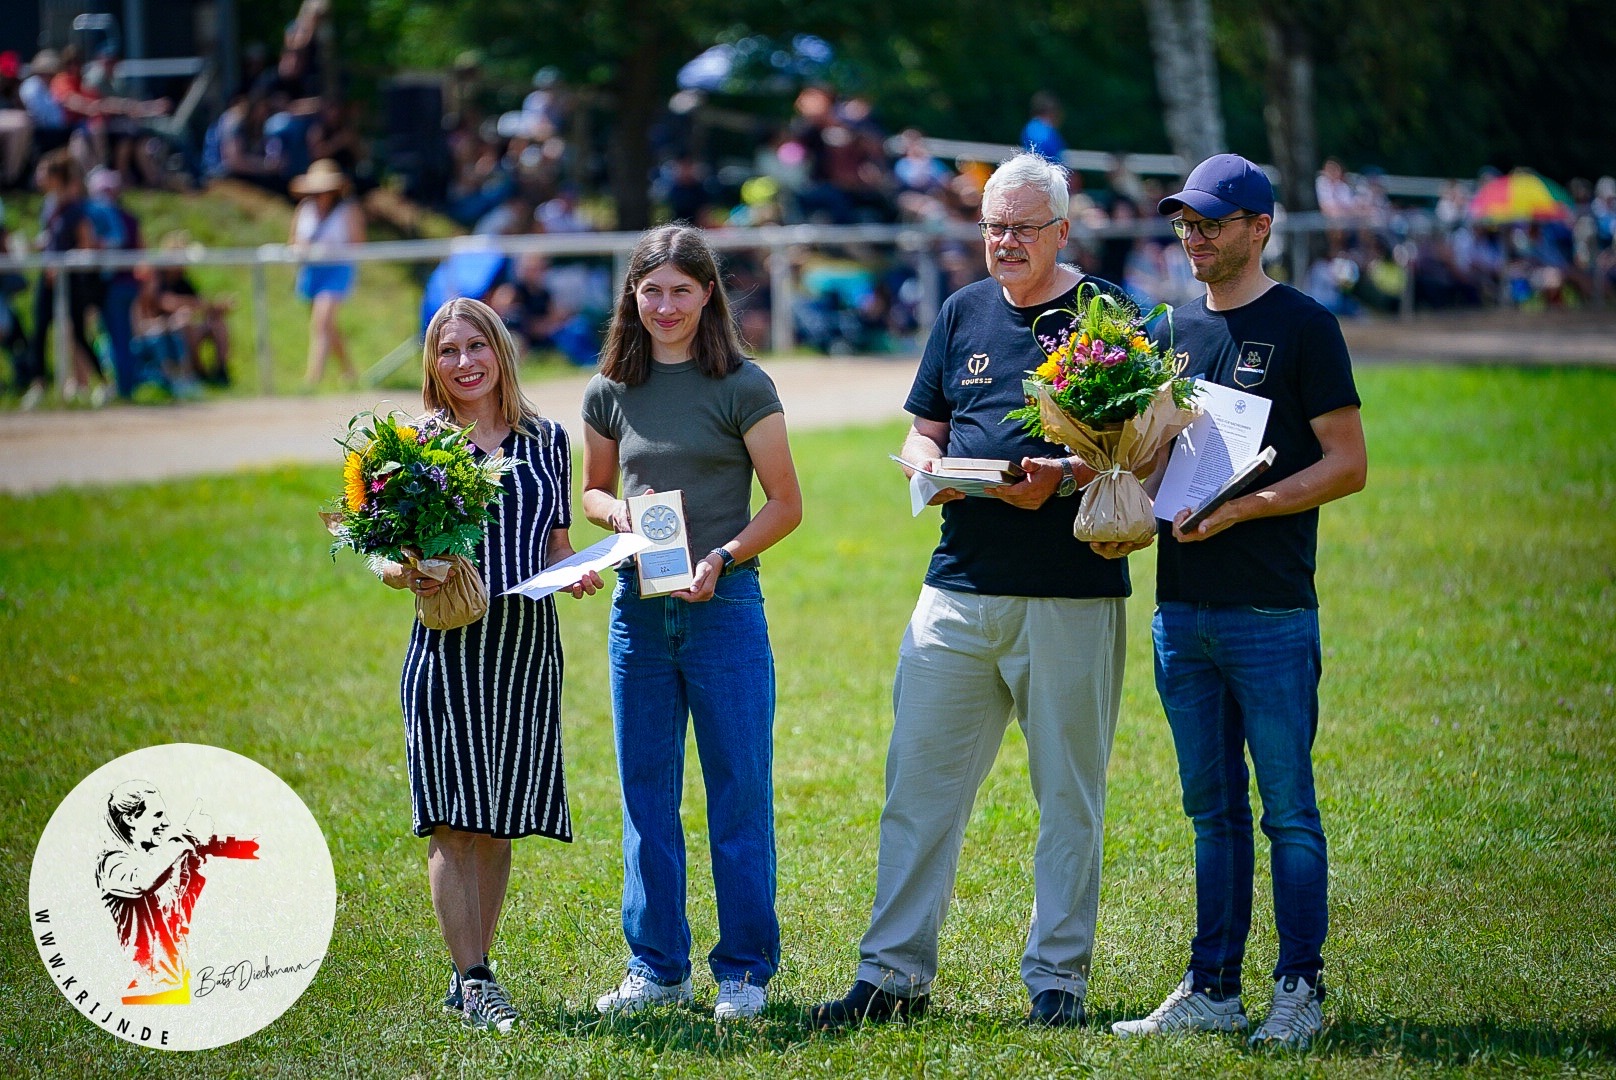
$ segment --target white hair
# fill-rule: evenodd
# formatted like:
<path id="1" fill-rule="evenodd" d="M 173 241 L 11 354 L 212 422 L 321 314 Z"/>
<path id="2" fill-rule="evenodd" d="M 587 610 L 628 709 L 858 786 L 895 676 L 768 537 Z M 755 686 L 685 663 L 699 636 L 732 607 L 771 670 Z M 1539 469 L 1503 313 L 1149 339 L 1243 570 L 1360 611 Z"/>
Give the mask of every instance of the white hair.
<path id="1" fill-rule="evenodd" d="M 1066 218 L 1069 208 L 1068 169 L 1035 153 L 1021 152 L 1007 159 L 997 167 L 984 186 L 983 195 L 984 200 L 995 193 L 1026 187 L 1035 188 L 1045 193 L 1052 214 L 1058 218 Z"/>

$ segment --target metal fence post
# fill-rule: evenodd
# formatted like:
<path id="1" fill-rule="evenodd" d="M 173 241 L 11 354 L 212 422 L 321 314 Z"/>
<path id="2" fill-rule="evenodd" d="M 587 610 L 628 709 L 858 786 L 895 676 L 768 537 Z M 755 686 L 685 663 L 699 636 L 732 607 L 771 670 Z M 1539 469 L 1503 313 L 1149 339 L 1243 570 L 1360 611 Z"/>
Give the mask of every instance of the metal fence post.
<path id="1" fill-rule="evenodd" d="M 793 286 L 788 243 L 785 239 L 770 239 L 768 243 L 771 292 L 771 346 L 774 353 L 781 354 L 794 350 L 795 344 L 793 314 Z"/>
<path id="2" fill-rule="evenodd" d="M 253 262 L 251 268 L 252 297 L 255 344 L 255 360 L 258 368 L 260 392 L 267 396 L 274 394 L 274 381 L 273 360 L 269 341 L 267 276 L 263 259 L 263 249 L 259 249 L 258 256 Z"/>
<path id="3" fill-rule="evenodd" d="M 71 332 L 69 304 L 69 277 L 64 263 L 58 263 L 55 270 L 55 279 L 53 295 L 54 347 L 56 370 L 56 384 L 60 398 L 65 403 L 68 397 L 68 386 L 73 380 L 74 344 Z"/>

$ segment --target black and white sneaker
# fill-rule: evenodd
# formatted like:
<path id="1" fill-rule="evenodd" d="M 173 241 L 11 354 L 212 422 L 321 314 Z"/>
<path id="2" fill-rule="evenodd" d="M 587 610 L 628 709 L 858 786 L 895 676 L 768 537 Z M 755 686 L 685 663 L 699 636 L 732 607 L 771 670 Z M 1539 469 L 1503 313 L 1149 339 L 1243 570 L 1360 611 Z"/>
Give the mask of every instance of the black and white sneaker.
<path id="1" fill-rule="evenodd" d="M 495 1030 L 501 1034 L 509 1033 L 519 1021 L 519 1015 L 502 986 L 494 979 L 491 971 L 483 965 L 475 965 L 467 971 L 460 981 L 463 1022 L 472 1027 Z"/>

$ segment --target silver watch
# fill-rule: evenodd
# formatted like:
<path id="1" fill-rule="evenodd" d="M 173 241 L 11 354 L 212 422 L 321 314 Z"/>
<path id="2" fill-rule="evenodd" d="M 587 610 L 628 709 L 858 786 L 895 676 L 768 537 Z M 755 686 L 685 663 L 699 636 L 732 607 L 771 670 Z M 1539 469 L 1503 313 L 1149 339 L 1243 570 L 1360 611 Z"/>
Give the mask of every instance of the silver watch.
<path id="1" fill-rule="evenodd" d="M 1056 493 L 1057 497 L 1069 497 L 1077 491 L 1078 485 L 1070 459 L 1061 459 L 1060 466 L 1062 477 Z"/>

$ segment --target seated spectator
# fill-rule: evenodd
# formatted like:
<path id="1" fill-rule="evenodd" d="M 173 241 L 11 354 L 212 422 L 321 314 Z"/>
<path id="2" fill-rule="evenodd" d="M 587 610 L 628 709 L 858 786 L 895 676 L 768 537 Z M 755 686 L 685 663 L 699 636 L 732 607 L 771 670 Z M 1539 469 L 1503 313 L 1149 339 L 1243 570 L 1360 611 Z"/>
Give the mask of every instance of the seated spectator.
<path id="1" fill-rule="evenodd" d="M 68 144 L 72 129 L 66 112 L 51 93 L 50 82 L 60 69 L 59 55 L 53 50 L 43 48 L 34 57 L 18 88 L 18 98 L 27 113 L 33 129 L 33 141 L 40 156 Z"/>
<path id="2" fill-rule="evenodd" d="M 183 266 L 169 265 L 155 271 L 157 301 L 161 310 L 169 314 L 178 325 L 182 338 L 188 368 L 204 382 L 221 387 L 229 385 L 230 338 L 228 316 L 234 305 L 233 297 L 225 296 L 210 300 L 202 296 Z M 166 250 L 181 250 L 189 245 L 189 237 L 181 231 L 164 237 L 162 246 Z M 210 355 L 205 361 L 204 347 Z"/>
<path id="3" fill-rule="evenodd" d="M 228 106 L 208 131 L 204 145 L 204 175 L 210 179 L 238 179 L 285 195 L 288 188 L 277 163 L 270 153 L 264 137 L 264 126 L 270 115 L 270 104 L 264 97 L 242 97 Z"/>
<path id="4" fill-rule="evenodd" d="M 513 188 L 507 198 L 478 219 L 472 230 L 475 235 L 524 235 L 535 231 L 536 207 L 522 192 Z"/>
<path id="5" fill-rule="evenodd" d="M 537 209 L 536 219 L 543 233 L 575 233 L 592 231 L 592 225 L 579 213 L 576 191 L 569 187 L 563 187 L 554 197 L 542 203 Z"/>
<path id="6" fill-rule="evenodd" d="M 96 115 L 91 121 L 91 130 L 98 132 L 103 144 L 104 155 L 98 163 L 116 168 L 125 179 L 152 187 L 161 187 L 164 177 L 158 156 L 165 150 L 146 121 L 171 111 L 171 102 L 165 98 L 143 100 L 137 97 L 127 83 L 116 75 L 119 56 L 115 44 L 109 42 L 101 47 L 94 59 L 83 67 L 80 92 L 95 102 Z"/>
<path id="7" fill-rule="evenodd" d="M 516 257 L 510 279 L 495 287 L 488 300 L 524 351 L 529 353 L 555 347 L 555 335 L 573 314 L 557 304 L 545 280 L 549 267 L 548 261 L 542 254 L 531 253 Z"/>
<path id="8" fill-rule="evenodd" d="M 21 186 L 33 148 L 33 122 L 21 98 L 20 58 L 15 51 L 0 52 L 0 189 Z"/>
<path id="9" fill-rule="evenodd" d="M 949 183 L 953 174 L 946 164 L 932 156 L 927 148 L 924 136 L 917 128 L 907 128 L 900 135 L 902 150 L 893 165 L 893 173 L 897 186 L 895 199 L 900 220 L 915 222 L 943 222 L 951 216 L 947 196 Z"/>
<path id="10" fill-rule="evenodd" d="M 1358 210 L 1355 194 L 1340 162 L 1333 158 L 1327 158 L 1316 179 L 1315 190 L 1320 211 L 1325 217 L 1333 219 L 1349 219 L 1357 216 Z"/>
<path id="11" fill-rule="evenodd" d="M 689 154 L 684 154 L 663 166 L 653 190 L 656 199 L 667 206 L 669 220 L 696 223 L 701 221 L 709 208 L 717 201 L 718 193 L 705 167 Z"/>
<path id="12" fill-rule="evenodd" d="M 141 383 L 157 385 L 179 399 L 195 399 L 202 395 L 201 385 L 190 362 L 184 332 L 186 316 L 171 310 L 165 301 L 159 272 L 143 265 L 136 270 L 137 292 L 131 308 L 132 348 Z"/>
<path id="13" fill-rule="evenodd" d="M 310 161 L 324 158 L 334 160 L 351 178 L 367 175 L 369 171 L 368 150 L 355 120 L 354 103 L 331 97 L 321 99 L 306 135 L 306 157 Z"/>

